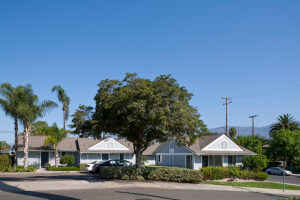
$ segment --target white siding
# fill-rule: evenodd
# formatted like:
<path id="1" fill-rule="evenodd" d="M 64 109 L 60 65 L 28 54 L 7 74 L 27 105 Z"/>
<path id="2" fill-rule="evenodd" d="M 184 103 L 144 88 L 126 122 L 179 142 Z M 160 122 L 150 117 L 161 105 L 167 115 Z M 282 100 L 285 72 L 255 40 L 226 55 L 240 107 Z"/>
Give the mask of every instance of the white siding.
<path id="1" fill-rule="evenodd" d="M 28 155 L 28 166 L 34 166 L 38 168 L 40 167 L 40 152 L 29 152 Z M 18 152 L 18 166 L 24 166 L 24 152 Z"/>
<path id="2" fill-rule="evenodd" d="M 117 150 L 129 150 L 128 148 L 123 145 L 112 138 L 107 138 L 109 139 L 104 140 L 89 148 L 89 150 L 107 150 L 108 148 L 108 144 L 108 143 L 112 144 L 112 148 L 110 148 L 108 149 Z"/>
<path id="3" fill-rule="evenodd" d="M 210 144 L 204 148 L 203 147 L 203 151 L 207 150 L 210 151 L 244 151 L 230 139 L 225 135 L 222 135 Z M 227 149 L 221 149 L 221 144 L 222 142 L 226 142 L 227 144 Z"/>

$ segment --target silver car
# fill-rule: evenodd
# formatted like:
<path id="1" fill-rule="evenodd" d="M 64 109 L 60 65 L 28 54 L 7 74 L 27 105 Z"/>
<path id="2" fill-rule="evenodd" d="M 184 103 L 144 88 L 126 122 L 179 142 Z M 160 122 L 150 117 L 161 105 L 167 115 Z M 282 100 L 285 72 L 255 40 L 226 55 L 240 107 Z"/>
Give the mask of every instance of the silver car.
<path id="1" fill-rule="evenodd" d="M 270 167 L 272 168 L 268 168 L 266 171 L 266 173 L 268 173 L 270 175 L 274 174 L 277 175 L 283 175 L 283 174 L 287 176 L 292 175 L 292 172 L 287 170 L 282 169 L 284 168 L 278 167 Z"/>

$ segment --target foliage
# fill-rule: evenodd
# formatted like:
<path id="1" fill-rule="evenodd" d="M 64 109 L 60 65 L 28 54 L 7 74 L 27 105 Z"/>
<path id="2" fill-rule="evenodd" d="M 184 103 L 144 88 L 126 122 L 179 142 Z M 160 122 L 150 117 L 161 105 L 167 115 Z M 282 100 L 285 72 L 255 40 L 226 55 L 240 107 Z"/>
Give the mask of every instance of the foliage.
<path id="1" fill-rule="evenodd" d="M 284 129 L 287 130 L 295 131 L 300 130 L 299 127 L 299 123 L 295 121 L 295 119 L 292 115 L 288 114 L 282 114 L 284 115 L 280 115 L 277 119 L 277 123 L 275 123 L 270 127 L 269 131 L 270 137 L 271 135 L 273 138 L 273 133 L 276 131 Z"/>
<path id="2" fill-rule="evenodd" d="M 234 177 L 242 179 L 249 179 L 260 180 L 264 180 L 268 178 L 268 176 L 266 173 L 262 172 L 256 172 L 245 170 L 244 170 L 239 166 L 234 166 L 224 167 L 217 166 L 213 167 L 207 167 L 201 168 L 201 172 L 203 173 L 203 179 L 206 180 L 217 180 L 227 178 Z"/>
<path id="3" fill-rule="evenodd" d="M 93 111 L 92 113 L 93 107 L 89 106 L 79 105 L 78 110 L 77 108 L 75 112 L 72 116 L 71 114 L 73 124 L 69 125 L 69 127 L 75 129 L 75 130 L 71 132 L 72 134 L 77 135 L 82 138 L 83 137 L 88 137 L 93 135 L 92 130 L 92 117 Z"/>
<path id="4" fill-rule="evenodd" d="M 24 166 L 17 166 L 15 170 L 13 170 L 11 171 L 18 172 L 35 172 L 36 171 L 36 167 L 34 166 L 28 166 L 28 168 L 26 169 L 24 169 Z"/>
<path id="5" fill-rule="evenodd" d="M 277 200 L 300 200 L 300 197 L 292 197 L 288 198 L 281 198 Z"/>
<path id="6" fill-rule="evenodd" d="M 65 129 L 65 121 L 68 119 L 69 115 L 69 105 L 71 101 L 71 100 L 67 95 L 64 89 L 59 85 L 56 85 L 52 88 L 51 92 L 56 92 L 57 94 L 58 101 L 62 103 L 63 106 L 62 111 L 63 109 L 64 119 L 64 131 Z"/>
<path id="7" fill-rule="evenodd" d="M 282 185 L 281 183 L 267 182 L 230 182 L 212 181 L 204 181 L 204 183 L 218 185 L 225 185 L 229 186 L 246 187 L 261 188 L 278 189 L 282 189 Z M 300 188 L 300 186 L 292 185 L 285 184 L 285 189 L 288 190 L 299 190 Z"/>
<path id="8" fill-rule="evenodd" d="M 89 164 L 87 163 L 80 163 L 79 165 L 80 171 L 85 171 L 85 168 L 86 164 Z"/>
<path id="9" fill-rule="evenodd" d="M 267 157 L 264 155 L 260 153 L 256 155 L 245 156 L 242 161 L 244 169 L 245 168 L 250 170 L 259 172 L 260 171 L 266 167 L 267 167 L 268 161 Z"/>
<path id="10" fill-rule="evenodd" d="M 32 123 L 32 128 L 30 134 L 30 135 L 35 136 L 46 136 L 46 133 L 45 132 L 41 132 L 42 129 L 40 127 L 48 126 L 48 123 L 44 121 L 38 121 L 34 123 Z"/>
<path id="11" fill-rule="evenodd" d="M 280 129 L 282 130 L 274 131 L 272 134 L 273 136 L 270 142 L 269 148 L 267 149 L 267 153 L 270 158 L 274 160 L 282 160 L 282 159 L 286 160 L 288 165 L 291 166 L 292 162 L 296 160 L 300 155 L 300 131 L 293 131 L 286 129 Z"/>
<path id="12" fill-rule="evenodd" d="M 137 77 L 137 74 L 133 74 L 127 73 L 124 81 L 105 79 L 98 84 L 99 88 L 97 95 L 95 96 L 96 106 L 93 118 L 96 122 L 95 124 L 98 135 L 103 132 L 113 134 L 126 139 L 133 143 L 135 153 L 137 162 L 137 166 L 141 166 L 141 154 L 156 140 L 162 142 L 166 141 L 170 138 L 175 138 L 180 144 L 192 144 L 201 133 L 207 132 L 207 128 L 201 120 L 196 108 L 192 107 L 189 103 L 193 95 L 187 91 L 184 87 L 180 87 L 176 80 L 167 75 L 163 75 L 157 78 L 153 81 Z"/>
<path id="13" fill-rule="evenodd" d="M 43 126 L 41 127 L 41 131 L 46 133 L 46 135 L 48 135 L 44 142 L 44 146 L 53 145 L 54 145 L 55 149 L 55 166 L 58 167 L 58 145 L 67 135 L 67 131 L 66 131 L 63 129 L 59 129 L 56 123 L 52 123 L 54 124 L 50 127 Z"/>
<path id="14" fill-rule="evenodd" d="M 69 155 L 65 155 L 63 156 L 62 156 L 60 160 L 60 164 L 72 165 L 75 163 L 75 159 L 74 156 Z"/>
<path id="15" fill-rule="evenodd" d="M 48 171 L 80 171 L 80 168 L 78 167 L 73 167 L 75 166 L 69 167 L 56 167 L 52 166 L 48 168 Z"/>
<path id="16" fill-rule="evenodd" d="M 229 135 L 232 139 L 233 138 L 237 136 L 237 131 L 235 127 L 231 127 L 229 130 Z"/>
<path id="17" fill-rule="evenodd" d="M 256 153 L 262 153 L 263 151 L 262 145 L 263 147 L 263 145 L 268 143 L 268 140 L 261 136 L 257 134 L 253 136 L 253 135 L 244 136 L 240 135 L 235 138 L 234 140 L 237 144 L 246 148 Z"/>
<path id="18" fill-rule="evenodd" d="M 29 166 L 27 170 L 27 172 L 35 172 L 36 171 L 36 167 L 34 166 Z"/>
<path id="19" fill-rule="evenodd" d="M 10 165 L 10 159 L 8 155 L 0 155 L 0 171 L 4 171 L 8 169 Z"/>
<path id="20" fill-rule="evenodd" d="M 100 167 L 99 171 L 100 175 L 101 178 L 106 179 L 111 179 L 134 180 L 146 180 L 163 181 L 180 182 L 197 183 L 201 182 L 202 178 L 202 174 L 199 170 L 195 170 L 180 168 L 173 167 L 173 168 L 164 167 L 154 168 L 146 168 L 140 169 L 120 167 Z"/>

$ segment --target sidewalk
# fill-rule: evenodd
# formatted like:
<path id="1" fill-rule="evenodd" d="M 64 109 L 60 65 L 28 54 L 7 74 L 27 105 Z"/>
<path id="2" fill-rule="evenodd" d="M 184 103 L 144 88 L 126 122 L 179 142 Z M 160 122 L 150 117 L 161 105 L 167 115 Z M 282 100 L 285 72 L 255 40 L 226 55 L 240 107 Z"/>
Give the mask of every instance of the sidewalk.
<path id="1" fill-rule="evenodd" d="M 256 192 L 260 193 L 281 195 L 296 196 L 300 196 L 300 190 L 286 190 L 283 194 L 283 190 L 273 189 L 254 188 L 242 187 L 224 186 L 208 184 L 197 184 L 177 183 L 155 182 L 143 182 L 121 181 L 114 181 L 92 180 L 72 180 L 70 181 L 28 181 L 16 182 L 6 181 L 2 182 L 0 190 L 7 191 L 19 190 L 32 191 L 67 190 L 90 189 L 104 189 L 127 188 L 140 188 L 163 189 L 170 189 L 203 190 L 210 190 L 227 191 L 250 192 Z"/>

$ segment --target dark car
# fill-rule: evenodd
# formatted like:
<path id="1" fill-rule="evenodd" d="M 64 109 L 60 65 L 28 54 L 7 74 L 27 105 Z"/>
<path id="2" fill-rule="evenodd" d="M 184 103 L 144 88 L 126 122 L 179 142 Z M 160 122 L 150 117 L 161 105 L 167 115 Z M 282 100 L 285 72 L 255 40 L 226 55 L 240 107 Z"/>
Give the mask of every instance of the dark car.
<path id="1" fill-rule="evenodd" d="M 128 161 L 124 160 L 106 160 L 108 161 L 103 161 L 95 164 L 93 167 L 92 172 L 94 173 L 98 173 L 99 171 L 99 167 L 104 166 L 110 166 L 127 167 L 132 167 L 136 166 L 132 163 Z"/>

